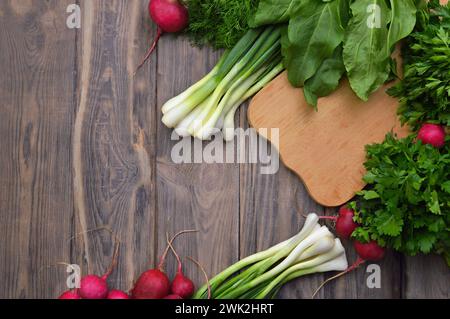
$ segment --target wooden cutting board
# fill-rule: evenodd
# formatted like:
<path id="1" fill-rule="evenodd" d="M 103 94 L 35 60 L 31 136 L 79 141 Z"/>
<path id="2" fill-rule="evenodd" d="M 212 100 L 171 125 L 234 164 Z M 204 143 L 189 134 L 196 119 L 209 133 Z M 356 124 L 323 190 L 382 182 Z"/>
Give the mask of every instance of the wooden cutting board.
<path id="1" fill-rule="evenodd" d="M 398 102 L 385 93 L 387 86 L 374 93 L 368 102 L 363 102 L 356 97 L 346 80 L 342 81 L 340 88 L 330 96 L 319 99 L 318 112 L 306 103 L 302 90 L 293 88 L 288 81 L 287 74 L 283 73 L 255 96 L 251 102 L 248 112 L 249 124 L 270 141 L 270 128 L 279 128 L 279 151 L 282 162 L 302 179 L 310 195 L 319 203 L 325 206 L 340 206 L 348 201 L 365 186 L 362 178 L 365 172 L 363 164 L 365 160 L 365 145 L 383 141 L 386 134 L 392 130 L 401 137 L 408 135 L 408 130 L 399 124 L 396 114 Z"/>

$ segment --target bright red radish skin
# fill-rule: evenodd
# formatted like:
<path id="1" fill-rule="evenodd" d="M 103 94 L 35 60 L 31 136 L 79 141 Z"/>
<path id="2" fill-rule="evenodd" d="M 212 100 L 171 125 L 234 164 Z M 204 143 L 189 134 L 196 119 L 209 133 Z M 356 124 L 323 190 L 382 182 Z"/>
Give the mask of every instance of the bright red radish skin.
<path id="1" fill-rule="evenodd" d="M 433 124 L 428 123 L 423 125 L 419 131 L 418 135 L 418 139 L 422 141 L 423 144 L 429 144 L 437 148 L 441 148 L 445 145 L 445 141 L 446 133 L 444 127 L 434 124 Z"/>
<path id="2" fill-rule="evenodd" d="M 187 8 L 178 1 L 176 0 L 150 0 L 149 5 L 149 13 L 152 19 L 163 32 L 174 33 L 179 32 L 186 28 L 188 24 L 189 20 L 189 16 Z"/>
<path id="3" fill-rule="evenodd" d="M 71 290 L 63 293 L 58 297 L 58 299 L 63 300 L 68 300 L 73 299 L 71 300 L 78 299 L 82 299 L 78 292 L 75 290 Z"/>
<path id="4" fill-rule="evenodd" d="M 81 279 L 79 292 L 80 296 L 84 299 L 105 299 L 108 294 L 108 286 L 106 281 L 107 277 L 106 275 L 101 277 L 94 275 L 87 275 Z"/>
<path id="5" fill-rule="evenodd" d="M 178 295 L 172 294 L 170 295 L 169 295 L 163 298 L 163 299 L 172 300 L 182 300 L 183 298 Z"/>
<path id="6" fill-rule="evenodd" d="M 170 281 L 165 273 L 158 269 L 152 269 L 143 273 L 136 282 L 132 291 L 132 298 L 137 299 L 161 299 L 168 295 L 170 291 Z"/>
<path id="7" fill-rule="evenodd" d="M 376 241 L 372 241 L 368 243 L 362 243 L 358 241 L 354 241 L 354 247 L 360 258 L 366 261 L 375 261 L 373 262 L 379 261 L 383 259 L 385 255 L 385 250 L 383 247 L 379 246 L 377 242 Z"/>
<path id="8" fill-rule="evenodd" d="M 171 285 L 171 293 L 179 296 L 183 299 L 186 299 L 191 298 L 195 291 L 195 287 L 192 281 L 184 275 L 180 269 L 179 269 Z"/>
<path id="9" fill-rule="evenodd" d="M 177 273 L 171 285 L 171 293 L 179 296 L 183 299 L 189 299 L 193 295 L 195 291 L 195 287 L 193 282 L 188 278 L 184 274 L 182 268 L 182 264 L 181 260 L 179 256 L 172 245 L 170 241 L 168 241 L 168 244 L 175 256 L 177 260 L 178 266 Z"/>
<path id="10" fill-rule="evenodd" d="M 108 294 L 106 299 L 130 299 L 130 296 L 126 293 L 120 290 L 110 290 Z"/>
<path id="11" fill-rule="evenodd" d="M 158 268 L 148 270 L 143 273 L 137 280 L 131 293 L 131 297 L 134 299 L 162 299 L 170 294 L 170 281 L 164 271 L 165 260 L 172 243 L 176 238 L 182 234 L 186 233 L 197 232 L 194 230 L 184 230 L 179 232 L 169 241 L 167 246 L 165 250 L 160 259 L 159 263 Z"/>
<path id="12" fill-rule="evenodd" d="M 354 220 L 354 211 L 344 206 L 340 208 L 339 215 L 336 222 L 336 232 L 340 238 L 347 239 L 349 239 L 354 231 L 358 226 L 358 225 Z"/>
<path id="13" fill-rule="evenodd" d="M 354 216 L 354 211 L 346 206 L 342 206 L 339 211 L 339 216 L 324 216 L 320 219 L 329 219 L 335 221 L 336 223 L 335 227 L 337 235 L 342 239 L 349 239 L 354 231 L 359 225 L 353 220 Z"/>
<path id="14" fill-rule="evenodd" d="M 156 37 L 147 53 L 137 69 L 136 72 L 144 65 L 156 48 L 157 44 L 163 33 L 175 33 L 180 32 L 186 28 L 189 22 L 189 16 L 187 8 L 177 0 L 150 0 L 148 9 L 151 18 L 158 27 Z"/>

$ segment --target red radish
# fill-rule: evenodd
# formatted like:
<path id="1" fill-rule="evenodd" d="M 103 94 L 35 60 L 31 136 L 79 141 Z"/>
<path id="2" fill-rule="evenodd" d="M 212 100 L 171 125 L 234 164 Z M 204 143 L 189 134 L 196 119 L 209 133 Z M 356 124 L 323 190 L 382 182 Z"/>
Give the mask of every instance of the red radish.
<path id="1" fill-rule="evenodd" d="M 437 148 L 442 148 L 445 144 L 445 139 L 446 135 L 444 127 L 434 124 L 427 123 L 423 125 L 419 131 L 418 135 L 418 139 L 422 141 L 423 144 L 429 144 Z"/>
<path id="2" fill-rule="evenodd" d="M 152 269 L 145 272 L 140 276 L 136 282 L 132 291 L 132 297 L 135 299 L 161 299 L 168 295 L 170 290 L 170 282 L 166 274 L 160 269 Z"/>
<path id="3" fill-rule="evenodd" d="M 180 234 L 196 231 L 190 230 L 182 231 L 178 233 L 171 239 L 162 256 L 159 263 L 158 268 L 145 271 L 137 280 L 131 293 L 133 299 L 161 299 L 169 295 L 170 291 L 170 282 L 167 276 L 164 271 L 164 266 L 166 257 L 169 250 L 170 245 Z"/>
<path id="4" fill-rule="evenodd" d="M 116 236 L 115 241 L 115 249 L 112 262 L 110 266 L 106 272 L 103 276 L 92 275 L 88 275 L 83 277 L 80 282 L 79 295 L 84 299 L 104 299 L 107 297 L 109 289 L 108 290 L 107 280 L 113 271 L 116 265 L 119 251 L 120 242 Z"/>
<path id="5" fill-rule="evenodd" d="M 172 295 L 169 295 L 163 298 L 163 299 L 172 300 L 179 300 L 184 299 L 179 296 L 174 294 L 170 294 Z"/>
<path id="6" fill-rule="evenodd" d="M 349 239 L 354 231 L 359 225 L 353 220 L 354 216 L 354 211 L 346 206 L 342 206 L 339 210 L 339 216 L 323 216 L 319 218 L 323 219 L 327 219 L 332 220 L 336 222 L 335 228 L 338 236 L 343 239 Z"/>
<path id="7" fill-rule="evenodd" d="M 193 282 L 183 274 L 181 259 L 169 241 L 169 245 L 177 260 L 178 264 L 177 274 L 172 282 L 171 287 L 171 293 L 179 296 L 183 299 L 189 299 L 193 295 L 195 291 L 195 287 Z"/>
<path id="8" fill-rule="evenodd" d="M 129 295 L 126 293 L 120 290 L 110 290 L 108 294 L 106 299 L 130 299 Z"/>
<path id="9" fill-rule="evenodd" d="M 142 67 L 149 58 L 155 49 L 160 38 L 165 33 L 175 33 L 180 32 L 185 29 L 189 22 L 189 16 L 187 8 L 177 0 L 150 0 L 148 9 L 152 20 L 153 20 L 158 27 L 156 38 L 141 63 L 137 68 L 136 72 Z"/>
<path id="10" fill-rule="evenodd" d="M 320 290 L 323 287 L 329 282 L 342 276 L 354 270 L 367 261 L 371 261 L 375 262 L 383 259 L 385 255 L 385 249 L 378 245 L 377 241 L 372 241 L 368 243 L 362 243 L 358 241 L 355 241 L 354 244 L 355 249 L 359 256 L 356 262 L 344 271 L 328 279 L 322 283 L 314 293 L 312 297 L 313 299 Z"/>
<path id="11" fill-rule="evenodd" d="M 372 241 L 368 243 L 362 243 L 358 241 L 355 241 L 354 244 L 355 249 L 361 259 L 368 261 L 379 261 L 383 259 L 385 254 L 385 249 L 382 247 L 378 245 L 376 241 Z"/>
<path id="12" fill-rule="evenodd" d="M 79 294 L 76 290 L 71 290 L 63 293 L 57 298 L 63 300 L 76 299 L 82 299 Z"/>
<path id="13" fill-rule="evenodd" d="M 87 275 L 81 279 L 80 286 L 80 296 L 84 299 L 105 299 L 108 293 L 107 276 L 100 277 L 95 275 Z"/>

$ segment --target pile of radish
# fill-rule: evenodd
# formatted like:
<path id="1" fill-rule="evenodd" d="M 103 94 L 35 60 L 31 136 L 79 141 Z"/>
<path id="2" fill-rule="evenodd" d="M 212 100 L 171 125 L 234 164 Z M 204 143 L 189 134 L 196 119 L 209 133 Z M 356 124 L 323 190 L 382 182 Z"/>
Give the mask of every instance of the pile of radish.
<path id="1" fill-rule="evenodd" d="M 182 231 L 177 234 L 170 240 L 168 240 L 168 245 L 161 258 L 157 268 L 147 270 L 139 276 L 130 292 L 130 293 L 115 289 L 111 289 L 108 285 L 107 280 L 115 267 L 118 255 L 118 248 L 117 248 L 111 265 L 107 272 L 101 276 L 90 274 L 81 278 L 79 288 L 63 292 L 58 299 L 189 299 L 195 293 L 195 287 L 193 282 L 187 277 L 183 273 L 181 260 L 172 245 L 174 241 L 179 235 L 193 231 Z M 176 275 L 171 282 L 164 269 L 165 261 L 170 248 L 175 255 L 178 265 L 178 269 Z"/>

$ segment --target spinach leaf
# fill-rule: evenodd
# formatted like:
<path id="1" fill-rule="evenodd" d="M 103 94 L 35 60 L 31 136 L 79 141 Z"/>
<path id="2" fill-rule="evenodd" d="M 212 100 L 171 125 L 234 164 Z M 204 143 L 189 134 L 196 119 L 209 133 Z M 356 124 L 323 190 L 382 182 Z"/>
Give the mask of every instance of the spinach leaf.
<path id="1" fill-rule="evenodd" d="M 324 61 L 314 76 L 305 82 L 304 91 L 304 95 L 307 103 L 317 108 L 317 103 L 318 97 L 324 97 L 336 90 L 345 71 L 345 68 L 342 57 L 342 46 L 340 45 L 335 51 L 332 57 L 329 58 Z"/>
<path id="2" fill-rule="evenodd" d="M 250 24 L 253 27 L 258 27 L 263 25 L 283 23 L 289 21 L 290 17 L 298 10 L 303 0 L 260 0 L 259 5 L 257 11 Z"/>
<path id="3" fill-rule="evenodd" d="M 387 40 L 386 53 L 386 57 L 390 57 L 395 46 L 398 41 L 408 36 L 413 30 L 416 23 L 416 13 L 417 11 L 416 6 L 413 0 L 390 0 L 391 12 L 390 24 L 388 32 Z"/>
<path id="4" fill-rule="evenodd" d="M 331 56 L 335 50 L 344 39 L 345 31 L 341 17 L 341 2 L 346 0 L 334 0 L 329 2 L 325 2 L 314 0 L 303 0 L 298 11 L 290 20 L 288 30 L 283 36 L 282 47 L 284 58 L 284 64 L 288 71 L 288 76 L 290 81 L 293 86 L 298 87 L 304 86 L 305 81 L 313 77 L 324 61 Z"/>
<path id="5" fill-rule="evenodd" d="M 343 56 L 351 87 L 358 96 L 363 100 L 367 100 L 370 94 L 380 88 L 389 78 L 392 63 L 391 55 L 396 43 L 410 34 L 415 26 L 416 20 L 416 6 L 413 0 L 390 0 L 390 9 L 387 5 L 385 0 L 359 0 L 354 2 L 351 6 L 353 16 L 350 21 L 345 40 Z"/>
<path id="6" fill-rule="evenodd" d="M 354 92 L 363 100 L 368 100 L 369 95 L 376 90 L 388 79 L 390 70 L 388 60 L 386 58 L 385 49 L 388 32 L 387 26 L 390 21 L 390 11 L 386 4 L 385 0 L 357 0 L 351 6 L 353 16 L 350 21 L 347 30 L 344 45 L 343 57 L 347 72 L 350 84 Z"/>

